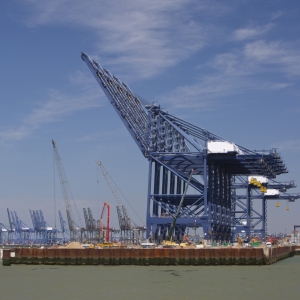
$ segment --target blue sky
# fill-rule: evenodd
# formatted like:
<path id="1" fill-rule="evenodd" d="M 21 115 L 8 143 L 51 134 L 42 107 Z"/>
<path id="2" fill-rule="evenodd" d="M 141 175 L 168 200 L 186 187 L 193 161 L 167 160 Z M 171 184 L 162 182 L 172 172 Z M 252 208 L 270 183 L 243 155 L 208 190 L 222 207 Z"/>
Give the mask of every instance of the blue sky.
<path id="1" fill-rule="evenodd" d="M 148 164 L 138 149 L 80 56 L 82 50 L 130 86 L 133 91 L 149 101 L 156 101 L 170 113 L 248 148 L 256 150 L 278 148 L 290 173 L 277 177 L 278 181 L 294 180 L 300 185 L 300 168 L 299 153 L 300 145 L 299 128 L 300 26 L 298 1 L 239 1 L 153 0 L 147 4 L 140 0 L 117 1 L 41 0 L 0 1 L 0 83 L 1 99 L 0 122 L 0 222 L 9 225 L 5 209 L 15 210 L 24 222 L 32 226 L 28 209 L 42 209 L 48 224 L 55 226 L 54 205 L 63 212 L 65 208 L 57 173 L 54 177 L 52 139 L 56 141 L 74 198 L 83 220 L 82 207 L 91 207 L 95 218 L 100 214 L 104 201 L 110 202 L 113 208 L 116 204 L 96 164 L 99 159 L 141 219 L 145 221 Z M 281 200 L 281 208 L 275 208 L 275 201 L 268 201 L 268 232 L 291 232 L 293 225 L 299 223 L 300 202 L 291 203 L 289 212 L 285 210 L 286 202 Z M 117 226 L 116 211 L 112 209 L 112 223 Z M 129 209 L 131 217 L 142 226 L 138 217 Z M 297 187 L 291 193 L 299 192 Z"/>

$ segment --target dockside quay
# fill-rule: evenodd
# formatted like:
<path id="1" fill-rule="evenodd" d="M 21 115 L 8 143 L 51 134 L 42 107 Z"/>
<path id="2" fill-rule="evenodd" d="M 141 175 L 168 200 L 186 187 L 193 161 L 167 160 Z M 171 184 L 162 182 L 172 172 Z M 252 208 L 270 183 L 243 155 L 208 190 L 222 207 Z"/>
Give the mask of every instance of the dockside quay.
<path id="1" fill-rule="evenodd" d="M 122 248 L 116 249 L 112 248 L 102 249 L 75 249 L 39 248 L 21 248 L 3 249 L 3 257 L 2 262 L 4 266 L 23 264 L 32 265 L 36 264 L 53 265 L 135 265 L 139 266 L 158 265 L 193 265 L 197 266 L 206 265 L 267 265 L 275 263 L 280 260 L 296 255 L 300 255 L 300 246 L 285 246 L 283 247 L 261 248 L 235 248 L 231 247 L 221 248 L 191 249 L 162 249 L 157 248 L 151 249 L 138 249 Z"/>

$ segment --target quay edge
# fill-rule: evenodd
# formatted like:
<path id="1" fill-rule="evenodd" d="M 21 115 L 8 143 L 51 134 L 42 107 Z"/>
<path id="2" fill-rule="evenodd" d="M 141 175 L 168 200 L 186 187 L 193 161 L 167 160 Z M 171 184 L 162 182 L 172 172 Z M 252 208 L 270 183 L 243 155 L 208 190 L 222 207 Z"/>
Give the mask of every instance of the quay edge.
<path id="1" fill-rule="evenodd" d="M 249 265 L 267 265 L 275 263 L 280 260 L 296 255 L 300 255 L 300 246 L 286 246 L 282 247 L 262 248 L 216 248 L 194 249 L 120 249 L 79 249 L 27 248 L 3 249 L 3 257 L 2 262 L 3 266 L 9 266 L 13 264 L 42 265 L 139 265 L 143 266 L 154 265 Z"/>

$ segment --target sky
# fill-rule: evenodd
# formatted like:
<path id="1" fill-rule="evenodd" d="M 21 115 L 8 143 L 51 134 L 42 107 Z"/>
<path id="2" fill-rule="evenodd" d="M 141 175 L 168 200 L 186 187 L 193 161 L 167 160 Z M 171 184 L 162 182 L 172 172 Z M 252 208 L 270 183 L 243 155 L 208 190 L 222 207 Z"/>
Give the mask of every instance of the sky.
<path id="1" fill-rule="evenodd" d="M 83 222 L 83 208 L 90 208 L 98 220 L 105 201 L 112 205 L 112 225 L 117 227 L 116 202 L 95 161 L 101 161 L 125 199 L 124 203 L 134 221 L 141 226 L 145 226 L 148 164 L 80 56 L 82 50 L 127 84 L 134 92 L 150 102 L 159 103 L 162 108 L 180 118 L 252 150 L 275 149 L 281 154 L 289 172 L 276 178 L 279 182 L 294 180 L 300 186 L 299 134 L 300 96 L 300 36 L 299 1 L 237 0 L 222 1 L 190 0 L 129 0 L 125 1 L 79 0 L 12 0 L 0 2 L 0 91 L 1 95 L 0 130 L 0 222 L 8 225 L 7 208 L 16 212 L 23 222 L 32 227 L 29 210 L 42 210 L 48 225 L 60 227 L 56 211 L 60 208 L 66 221 L 64 200 L 54 163 L 54 157 L 51 139 L 55 140 L 73 197 Z M 291 232 L 295 224 L 300 224 L 300 200 L 289 204 L 290 211 L 286 211 L 286 201 L 281 200 L 278 208 L 273 200 L 268 202 L 268 233 Z M 296 187 L 289 193 L 298 193 L 300 188 Z"/>

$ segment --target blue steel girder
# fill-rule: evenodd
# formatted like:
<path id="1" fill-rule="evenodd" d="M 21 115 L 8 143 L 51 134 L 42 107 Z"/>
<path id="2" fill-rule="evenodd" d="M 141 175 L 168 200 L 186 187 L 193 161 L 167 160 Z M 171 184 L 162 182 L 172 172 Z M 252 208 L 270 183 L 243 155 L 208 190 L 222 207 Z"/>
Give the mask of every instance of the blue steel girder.
<path id="1" fill-rule="evenodd" d="M 204 165 L 203 157 L 203 153 L 195 153 L 189 152 L 191 153 L 176 152 L 168 153 L 162 152 L 158 152 L 156 153 L 152 153 L 152 158 L 169 167 L 179 172 L 184 173 L 190 173 L 192 169 L 193 170 L 195 175 L 203 175 Z"/>
<path id="2" fill-rule="evenodd" d="M 225 139 L 164 112 L 156 105 L 148 105 L 144 108 L 140 99 L 130 91 L 127 85 L 123 83 L 103 68 L 96 62 L 91 60 L 86 54 L 82 52 L 82 58 L 87 64 L 121 119 L 145 156 L 148 156 L 148 151 L 155 152 L 163 150 L 163 152 L 172 152 L 179 149 L 178 140 L 182 141 L 181 149 L 189 153 L 189 149 L 185 143 L 187 142 L 200 152 L 207 141 L 215 140 L 222 141 L 226 141 Z M 238 146 L 243 155 L 233 156 L 218 156 L 214 159 L 221 159 L 223 163 L 227 160 L 227 168 L 230 168 L 232 174 L 258 174 L 273 177 L 279 174 L 287 172 L 285 167 L 276 151 L 266 152 L 257 152 Z M 168 126 L 175 130 L 168 132 Z M 148 108 L 148 116 L 145 108 Z"/>
<path id="3" fill-rule="evenodd" d="M 9 236 L 8 238 L 9 234 L 9 230 L 10 230 L 7 226 L 2 223 L 0 223 L 0 244 L 3 245 L 3 244 L 8 242 Z"/>
<path id="4" fill-rule="evenodd" d="M 288 182 L 277 182 L 273 180 L 269 179 L 268 178 L 268 182 L 264 184 L 263 185 L 268 189 L 276 189 L 280 191 L 280 192 L 284 192 L 289 189 L 297 187 L 297 186 L 293 180 Z M 249 182 L 245 180 L 244 182 L 237 183 L 233 183 L 232 186 L 232 188 L 237 189 L 244 189 L 248 187 L 249 185 L 251 186 L 249 187 L 255 188 L 255 186 L 249 183 Z"/>
<path id="5" fill-rule="evenodd" d="M 194 178 L 190 185 L 200 194 L 196 197 L 187 194 L 184 204 L 191 217 L 202 212 L 201 220 L 205 223 L 205 230 L 210 230 L 210 223 L 213 227 L 212 232 L 217 235 L 228 230 L 227 225 L 231 215 L 234 219 L 234 208 L 231 212 L 231 201 L 236 202 L 236 199 L 231 198 L 231 192 L 237 188 L 249 188 L 245 183 L 235 184 L 229 180 L 235 176 L 258 175 L 273 178 L 280 174 L 287 173 L 287 169 L 276 150 L 264 151 L 250 150 L 242 146 L 235 144 L 235 151 L 224 153 L 214 153 L 209 150 L 208 143 L 213 141 L 233 143 L 215 134 L 169 114 L 161 110 L 159 105 L 151 104 L 133 93 L 127 85 L 82 52 L 81 57 L 86 63 L 115 110 L 143 154 L 149 161 L 147 211 L 147 227 L 151 225 L 155 230 L 159 223 L 158 209 L 160 206 L 162 214 L 176 209 L 182 194 L 181 190 L 191 170 L 195 170 L 197 175 L 202 178 L 201 182 Z M 193 207 L 197 197 L 203 199 L 203 206 L 200 211 Z M 252 208 L 246 205 L 245 212 L 253 213 Z M 153 215 L 150 214 L 150 201 L 153 202 Z M 292 186 L 292 185 L 281 186 L 281 191 Z M 252 198 L 248 195 L 247 202 L 251 203 Z"/>
<path id="6" fill-rule="evenodd" d="M 285 200 L 289 200 L 289 202 L 293 202 L 298 199 L 300 199 L 300 193 L 295 193 L 289 194 L 285 193 L 276 195 L 266 195 L 262 193 L 261 194 L 253 195 L 250 196 L 251 199 L 260 199 L 265 198 L 268 200 L 274 200 L 278 199 Z M 235 196 L 235 199 L 245 199 L 248 197 L 245 195 L 239 195 Z"/>
<path id="7" fill-rule="evenodd" d="M 287 183 L 283 182 L 273 183 L 267 183 L 266 186 L 267 188 L 272 189 L 276 189 L 280 191 L 280 192 L 284 192 L 288 189 L 293 188 L 297 187 L 296 186 L 293 181 L 291 183 L 285 182 Z"/>
<path id="8" fill-rule="evenodd" d="M 194 175 L 201 175 L 204 173 L 198 171 L 201 167 L 201 159 L 199 159 L 199 155 L 194 156 L 190 155 L 185 156 L 178 153 L 179 154 L 160 155 L 159 154 L 157 158 L 154 154 L 152 157 L 152 160 L 157 162 L 164 167 L 181 179 L 187 183 L 188 178 L 188 174 L 193 170 L 195 170 Z M 194 188 L 201 193 L 202 193 L 204 189 L 204 185 L 194 178 L 191 178 L 190 186 Z"/>
<path id="9" fill-rule="evenodd" d="M 88 66 L 102 89 L 127 129 L 142 152 L 146 157 L 149 150 L 149 141 L 146 135 L 147 131 L 150 126 L 149 118 L 140 98 L 133 94 L 126 84 L 120 82 L 118 78 L 109 73 L 110 72 L 103 68 L 96 62 L 91 60 L 83 51 L 81 57 Z"/>
<path id="10" fill-rule="evenodd" d="M 180 210 L 179 217 L 191 217 L 200 216 L 203 212 L 203 205 L 204 205 L 203 201 L 203 197 L 198 195 L 190 195 L 189 198 L 193 198 L 195 201 L 191 204 L 184 206 L 182 206 Z M 156 195 L 152 195 L 152 200 L 157 203 L 160 207 L 162 207 L 165 212 L 168 212 L 168 214 L 165 214 L 164 217 L 167 215 L 174 217 L 177 210 L 178 202 L 174 205 L 175 204 L 169 204 L 170 201 L 166 202 L 158 201 Z M 179 198 L 179 202 L 181 201 L 182 195 Z"/>
<path id="11" fill-rule="evenodd" d="M 166 152 L 173 152 L 174 149 L 182 151 L 189 152 L 187 142 L 199 152 L 203 150 L 203 143 L 211 140 L 226 141 L 225 139 L 205 130 L 166 113 L 162 111 L 158 105 L 147 105 L 144 107 L 140 98 L 133 94 L 129 87 L 107 71 L 96 62 L 91 60 L 83 51 L 81 57 L 85 61 L 119 116 L 146 158 L 149 152 L 158 152 L 162 149 Z M 287 171 L 279 155 L 276 151 L 264 152 L 256 152 L 237 145 L 244 155 L 238 155 L 234 160 L 235 164 L 232 164 L 233 161 L 228 160 L 228 165 L 235 174 L 259 174 L 272 177 Z M 175 130 L 170 132 L 173 134 L 168 134 L 168 127 L 165 123 Z M 232 166 L 236 166 L 237 170 L 232 170 Z M 176 145 L 181 140 L 182 146 Z M 149 118 L 146 108 L 148 109 Z"/>
<path id="12" fill-rule="evenodd" d="M 150 123 L 147 134 L 149 138 L 150 147 L 149 151 L 150 153 L 163 152 L 171 153 L 172 152 L 184 152 L 188 153 L 190 151 L 186 143 L 190 137 L 186 135 L 183 131 L 164 119 L 160 113 L 161 111 L 159 105 L 146 105 L 145 107 L 148 111 L 148 115 Z"/>
<path id="13" fill-rule="evenodd" d="M 280 174 L 287 173 L 285 166 L 276 158 L 272 152 L 268 154 L 263 154 L 257 153 L 249 155 L 248 154 L 224 153 L 208 154 L 208 160 L 219 164 L 217 165 L 221 166 L 233 175 L 257 175 L 264 176 L 269 178 L 273 178 Z"/>
<path id="14" fill-rule="evenodd" d="M 180 226 L 193 227 L 194 227 L 195 221 L 196 220 L 197 227 L 199 222 L 200 225 L 202 222 L 202 218 L 199 216 L 197 216 L 193 218 L 187 217 L 182 217 L 178 218 L 176 224 Z M 173 218 L 171 217 L 152 217 L 152 220 L 154 224 L 161 225 L 165 225 L 169 228 L 173 221 Z"/>
<path id="15" fill-rule="evenodd" d="M 233 188 L 243 188 L 247 187 L 249 190 L 249 195 L 233 195 L 233 202 L 235 205 L 235 209 L 231 210 L 234 216 L 232 224 L 233 228 L 238 224 L 242 226 L 242 228 L 246 230 L 248 236 L 255 232 L 259 231 L 262 237 L 266 236 L 267 230 L 267 200 L 283 199 L 292 202 L 300 198 L 300 193 L 293 194 L 281 193 L 277 195 L 270 195 L 259 192 L 259 188 L 249 183 L 242 178 L 238 178 L 243 182 L 233 184 Z M 251 201 L 257 199 L 262 201 L 262 213 L 257 212 L 251 205 L 249 210 L 248 204 L 243 202 L 242 200 L 247 200 Z M 272 180 L 271 181 L 270 185 L 266 184 L 266 186 L 270 187 L 281 187 L 291 188 L 295 186 L 294 182 L 292 181 L 289 183 L 279 183 Z M 250 224 L 245 224 L 242 220 L 248 220 L 249 217 Z M 262 228 L 258 230 L 256 227 L 260 224 L 262 224 Z M 241 210 L 235 210 L 237 205 Z M 250 191 L 256 192 L 254 194 Z M 282 190 L 286 190 L 285 188 Z"/>

